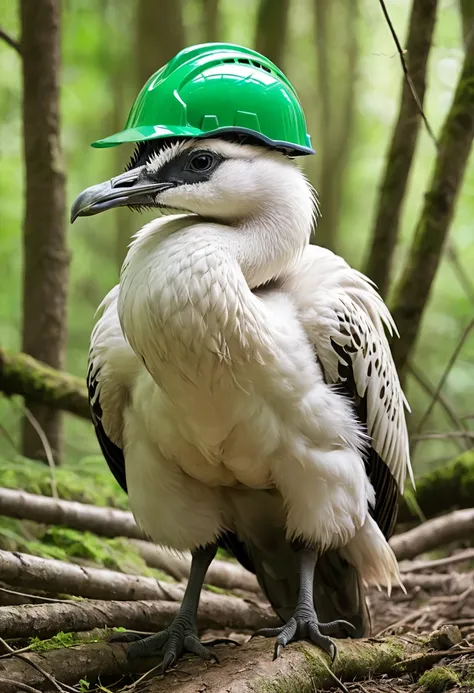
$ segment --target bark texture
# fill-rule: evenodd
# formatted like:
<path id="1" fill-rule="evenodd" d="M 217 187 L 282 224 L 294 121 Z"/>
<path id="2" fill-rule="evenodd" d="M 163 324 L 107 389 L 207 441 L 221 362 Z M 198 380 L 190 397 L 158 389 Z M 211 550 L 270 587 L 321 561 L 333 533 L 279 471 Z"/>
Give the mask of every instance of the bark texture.
<path id="1" fill-rule="evenodd" d="M 392 342 L 392 351 L 397 368 L 401 373 L 415 346 L 424 313 L 454 213 L 456 201 L 461 188 L 474 134 L 474 36 L 467 44 L 463 66 L 451 107 L 442 129 L 434 171 L 416 229 L 404 272 L 396 288 L 392 305 L 392 314 L 402 337 Z"/>
<path id="2" fill-rule="evenodd" d="M 288 30 L 288 16 L 290 0 L 261 0 L 259 6 L 256 29 L 255 44 L 256 50 L 270 59 L 282 70 L 284 69 L 284 60 Z"/>
<path id="3" fill-rule="evenodd" d="M 183 593 L 183 588 L 177 585 L 167 583 L 163 585 L 153 578 L 126 574 L 103 569 L 85 567 L 52 559 L 46 559 L 17 552 L 0 551 L 0 580 L 15 585 L 16 590 L 22 587 L 95 599 L 133 600 L 162 599 L 181 600 Z"/>
<path id="4" fill-rule="evenodd" d="M 26 202 L 24 230 L 23 351 L 56 368 L 63 368 L 67 329 L 66 322 L 69 256 L 66 244 L 65 209 L 65 175 L 60 140 L 59 97 L 60 71 L 60 0 L 20 0 L 21 26 L 21 48 L 23 75 L 23 127 L 26 176 Z M 42 428 L 51 447 L 56 461 L 60 460 L 62 445 L 62 416 L 60 411 L 43 406 L 27 399 L 26 404 Z M 40 438 L 29 422 L 24 418 L 22 444 L 24 456 L 46 460 Z"/>
<path id="5" fill-rule="evenodd" d="M 20 394 L 29 402 L 35 402 L 43 408 L 48 407 L 55 410 L 62 410 L 90 420 L 90 413 L 85 383 L 82 379 L 50 367 L 23 353 L 12 353 L 0 347 L 0 390 L 8 395 Z"/>
<path id="6" fill-rule="evenodd" d="M 136 43 L 135 56 L 137 63 L 137 78 L 140 89 L 150 76 L 173 57 L 181 49 L 186 46 L 182 14 L 182 0 L 174 0 L 170 2 L 158 2 L 154 0 L 141 0 L 137 3 L 136 34 Z"/>
<path id="7" fill-rule="evenodd" d="M 201 690 L 210 693 L 311 693 L 315 691 L 334 689 L 336 684 L 334 675 L 343 681 L 410 671 L 422 672 L 447 655 L 447 650 L 461 642 L 461 634 L 456 626 L 445 626 L 427 638 L 414 636 L 409 640 L 405 637 L 395 637 L 366 640 L 338 640 L 338 655 L 330 671 L 328 658 L 312 645 L 304 642 L 290 645 L 280 658 L 272 662 L 273 642 L 267 640 L 250 642 L 239 648 L 224 646 L 215 648 L 220 660 L 220 665 L 208 665 L 195 658 L 180 661 L 175 675 L 152 675 L 140 684 L 140 693 L 195 693 Z M 97 643 L 38 653 L 28 653 L 20 659 L 12 658 L 0 661 L 0 676 L 45 690 L 47 683 L 41 673 L 31 667 L 26 660 L 33 661 L 58 680 L 71 685 L 87 675 L 88 681 L 94 682 L 100 677 L 102 684 L 127 672 L 148 670 L 158 664 L 158 660 L 126 660 L 126 645 Z M 17 693 L 14 686 L 5 688 L 1 693 Z M 456 650 L 458 657 L 462 650 Z"/>
<path id="8" fill-rule="evenodd" d="M 57 603 L 4 607 L 0 608 L 0 632 L 3 638 L 28 638 L 33 632 L 38 637 L 44 639 L 55 636 L 58 632 L 81 632 L 106 627 L 119 627 L 146 632 L 162 630 L 170 624 L 179 609 L 179 602 L 165 601 L 109 601 L 96 600 L 92 601 L 73 601 L 66 603 Z M 214 595 L 215 599 L 201 602 L 198 614 L 198 627 L 200 631 L 230 629 L 242 631 L 252 631 L 262 627 L 278 625 L 279 621 L 269 606 L 265 604 L 254 604 L 250 606 L 241 600 L 233 600 L 230 609 L 228 600 Z"/>
<path id="9" fill-rule="evenodd" d="M 400 225 L 403 203 L 422 119 L 408 82 L 404 79 L 398 115 L 393 131 L 380 188 L 375 220 L 371 236 L 369 256 L 364 271 L 377 285 L 382 296 L 386 296 L 389 288 L 393 261 Z M 433 38 L 437 6 L 437 0 L 413 0 L 409 23 L 405 57 L 412 83 L 421 104 L 423 105 L 426 86 L 426 74 L 428 58 Z"/>

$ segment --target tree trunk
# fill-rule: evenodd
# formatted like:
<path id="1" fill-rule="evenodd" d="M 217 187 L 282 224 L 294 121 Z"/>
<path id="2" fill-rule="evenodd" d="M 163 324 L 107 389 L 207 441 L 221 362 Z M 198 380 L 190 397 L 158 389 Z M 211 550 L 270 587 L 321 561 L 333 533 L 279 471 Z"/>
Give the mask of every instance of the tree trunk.
<path id="1" fill-rule="evenodd" d="M 202 18 L 204 42 L 217 42 L 220 38 L 220 27 L 219 0 L 201 0 L 203 20 Z"/>
<path id="2" fill-rule="evenodd" d="M 474 3 L 470 0 L 460 0 L 460 5 L 462 24 L 463 40 L 466 48 L 473 35 L 474 31 Z"/>
<path id="3" fill-rule="evenodd" d="M 365 273 L 376 283 L 382 296 L 386 296 L 389 288 L 393 261 L 399 230 L 404 197 L 408 182 L 421 122 L 421 115 L 409 84 L 405 77 L 403 84 L 398 116 L 393 132 L 380 189 L 374 226 L 372 231 L 370 249 L 365 269 Z M 426 83 L 426 72 L 429 53 L 432 42 L 438 0 L 413 0 L 406 45 L 406 61 L 410 77 L 421 105 L 423 105 Z"/>
<path id="4" fill-rule="evenodd" d="M 320 111 L 319 138 L 321 153 L 321 162 L 318 178 L 318 190 L 322 215 L 318 223 L 316 234 L 317 244 L 337 251 L 338 230 L 343 204 L 344 175 L 349 154 L 353 123 L 358 60 L 357 25 L 358 1 L 354 0 L 349 3 L 336 2 L 330 3 L 325 0 L 315 0 L 315 24 L 318 82 L 320 97 Z M 334 56 L 334 46 L 338 44 L 342 35 L 345 44 L 342 50 L 338 50 Z"/>
<path id="5" fill-rule="evenodd" d="M 60 63 L 60 13 L 59 0 L 21 0 L 20 6 L 22 31 L 21 42 L 24 93 L 23 104 L 23 126 L 26 173 L 26 205 L 24 225 L 23 343 L 23 351 L 56 368 L 63 368 L 67 329 L 66 320 L 69 256 L 66 245 L 65 214 L 65 178 L 60 141 L 59 101 Z M 26 404 L 45 433 L 56 461 L 60 461 L 62 449 L 62 413 L 26 400 Z M 24 456 L 45 460 L 45 454 L 38 434 L 28 421 L 24 418 L 22 445 Z"/>
<path id="6" fill-rule="evenodd" d="M 286 45 L 290 0 L 261 0 L 259 7 L 256 30 L 255 42 L 256 50 L 274 62 L 280 69 L 284 70 L 284 60 Z"/>
<path id="7" fill-rule="evenodd" d="M 474 134 L 474 36 L 466 46 L 465 58 L 452 104 L 442 129 L 434 171 L 417 226 L 405 268 L 394 294 L 392 314 L 402 337 L 392 341 L 392 352 L 397 368 L 401 373 L 415 346 L 423 315 L 442 254 L 444 245 L 454 213 L 456 201 L 461 188 Z"/>
<path id="8" fill-rule="evenodd" d="M 139 0 L 137 7 L 136 34 L 137 78 L 140 89 L 151 75 L 171 59 L 178 51 L 185 47 L 185 39 L 182 15 L 182 0 Z"/>

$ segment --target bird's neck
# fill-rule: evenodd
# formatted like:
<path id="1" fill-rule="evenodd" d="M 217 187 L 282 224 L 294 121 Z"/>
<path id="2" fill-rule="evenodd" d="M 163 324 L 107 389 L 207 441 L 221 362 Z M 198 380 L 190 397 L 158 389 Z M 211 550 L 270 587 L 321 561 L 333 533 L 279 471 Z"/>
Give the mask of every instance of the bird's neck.
<path id="1" fill-rule="evenodd" d="M 295 200 L 281 194 L 265 201 L 253 216 L 247 216 L 230 224 L 213 223 L 196 215 L 181 215 L 155 220 L 141 230 L 132 245 L 122 270 L 119 309 L 122 328 L 132 347 L 155 377 L 161 379 L 168 368 L 187 369 L 186 377 L 193 380 L 197 373 L 207 373 L 212 379 L 215 363 L 243 363 L 249 360 L 264 361 L 271 350 L 271 340 L 265 332 L 266 321 L 264 307 L 251 290 L 270 282 L 295 267 L 308 242 L 312 224 L 312 202 L 306 189 L 307 197 Z"/>

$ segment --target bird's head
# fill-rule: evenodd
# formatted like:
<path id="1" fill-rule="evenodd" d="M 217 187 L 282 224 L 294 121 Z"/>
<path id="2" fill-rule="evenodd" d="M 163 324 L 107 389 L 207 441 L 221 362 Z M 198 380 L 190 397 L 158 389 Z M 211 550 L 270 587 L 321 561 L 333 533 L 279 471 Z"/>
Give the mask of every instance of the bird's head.
<path id="1" fill-rule="evenodd" d="M 313 216 L 313 197 L 311 188 L 303 175 L 291 160 L 281 152 L 257 145 L 212 138 L 184 140 L 165 145 L 160 144 L 139 149 L 126 172 L 106 182 L 95 185 L 83 191 L 74 202 L 71 212 L 71 221 L 80 216 L 94 215 L 111 208 L 122 206 L 138 209 L 151 208 L 179 210 L 224 223 L 237 223 L 256 216 L 274 206 L 275 210 L 287 201 L 293 212 Z"/>

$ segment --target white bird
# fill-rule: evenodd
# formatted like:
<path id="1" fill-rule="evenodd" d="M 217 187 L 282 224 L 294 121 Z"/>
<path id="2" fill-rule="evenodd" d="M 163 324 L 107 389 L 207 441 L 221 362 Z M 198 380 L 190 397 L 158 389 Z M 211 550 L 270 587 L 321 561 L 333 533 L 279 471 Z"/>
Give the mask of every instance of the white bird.
<path id="1" fill-rule="evenodd" d="M 204 576 L 218 546 L 226 546 L 247 568 L 254 570 L 267 597 L 285 624 L 259 634 L 276 636 L 275 655 L 292 640 L 308 638 L 335 657 L 334 635 L 364 636 L 369 628 L 362 584 L 387 586 L 400 581 L 397 562 L 387 540 L 395 524 L 399 495 L 411 470 L 404 410 L 407 406 L 385 334 L 396 331 L 390 313 L 370 281 L 332 252 L 308 243 L 317 212 L 316 195 L 298 166 L 282 153 L 257 145 L 212 138 L 142 146 L 131 170 L 106 183 L 85 190 L 74 203 L 72 217 L 93 214 L 117 205 L 170 208 L 181 213 L 154 219 L 134 236 L 118 283 L 102 302 L 103 312 L 92 334 L 88 380 L 94 421 L 101 446 L 114 475 L 127 491 L 135 519 L 154 542 L 174 549 L 193 551 L 192 571 L 181 610 L 172 625 L 163 632 L 131 645 L 134 655 L 163 651 L 165 669 L 187 650 L 209 659 L 208 649 L 198 640 L 195 617 Z"/>

